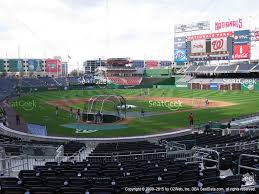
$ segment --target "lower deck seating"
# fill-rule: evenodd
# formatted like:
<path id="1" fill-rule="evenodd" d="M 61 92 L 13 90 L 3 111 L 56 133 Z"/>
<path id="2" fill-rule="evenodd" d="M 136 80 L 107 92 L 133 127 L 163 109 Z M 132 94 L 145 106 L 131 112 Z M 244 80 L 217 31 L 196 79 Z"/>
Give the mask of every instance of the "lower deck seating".
<path id="1" fill-rule="evenodd" d="M 163 187 L 190 187 L 228 187 L 232 184 L 239 188 L 242 184 L 240 175 L 236 175 L 220 178 L 218 169 L 214 168 L 207 169 L 202 167 L 199 163 L 188 163 L 184 160 L 176 160 L 168 158 L 164 159 L 142 160 L 119 162 L 106 162 L 101 160 L 97 162 L 80 162 L 76 163 L 68 162 L 57 163 L 53 162 L 46 163 L 45 166 L 35 166 L 34 170 L 20 171 L 18 178 L 2 177 L 0 178 L 0 182 L 2 190 L 2 194 L 14 194 L 23 193 L 27 191 L 31 193 L 48 194 L 57 193 L 55 194 L 71 193 L 75 194 L 80 193 L 84 194 L 88 191 L 90 194 L 103 193 L 126 193 L 124 188 L 135 187 Z"/>

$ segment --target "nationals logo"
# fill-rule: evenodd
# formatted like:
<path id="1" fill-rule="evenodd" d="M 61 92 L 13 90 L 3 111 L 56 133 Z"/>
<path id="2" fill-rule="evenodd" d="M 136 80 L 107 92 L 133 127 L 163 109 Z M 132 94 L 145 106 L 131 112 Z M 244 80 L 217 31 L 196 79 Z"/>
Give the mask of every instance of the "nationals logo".
<path id="1" fill-rule="evenodd" d="M 175 58 L 179 60 L 184 58 L 185 56 L 182 52 L 178 52 L 175 57 L 177 57 Z"/>
<path id="2" fill-rule="evenodd" d="M 185 62 L 187 60 L 186 57 L 186 51 L 184 50 L 175 50 L 174 53 L 174 61 L 177 62 Z"/>
<path id="3" fill-rule="evenodd" d="M 212 44 L 211 42 L 213 49 L 214 50 L 218 50 L 222 49 L 222 48 L 224 44 L 224 40 L 222 39 L 219 39 L 212 41 Z"/>

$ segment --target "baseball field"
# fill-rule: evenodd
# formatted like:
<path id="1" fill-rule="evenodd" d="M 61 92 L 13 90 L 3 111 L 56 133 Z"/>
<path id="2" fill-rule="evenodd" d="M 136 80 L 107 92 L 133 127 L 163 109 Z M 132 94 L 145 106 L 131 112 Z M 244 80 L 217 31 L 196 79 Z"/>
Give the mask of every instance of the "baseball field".
<path id="1" fill-rule="evenodd" d="M 58 91 L 36 92 L 13 100 L 13 107 L 19 114 L 23 120 L 29 123 L 34 123 L 46 126 L 47 135 L 79 137 L 111 137 L 134 136 L 140 135 L 155 134 L 164 132 L 173 131 L 189 127 L 188 119 L 188 115 L 192 112 L 194 116 L 194 124 L 198 125 L 211 121 L 226 121 L 234 117 L 254 113 L 259 111 L 259 92 L 229 91 L 190 90 L 184 89 L 150 89 L 148 95 L 141 96 L 141 89 L 100 89 L 98 90 L 78 90 Z M 102 94 L 113 95 L 121 95 L 127 99 L 127 105 L 131 105 L 127 119 L 122 122 L 99 125 L 86 123 L 77 121 L 73 114 L 71 118 L 69 111 L 72 106 L 74 113 L 79 108 L 81 112 L 88 106 L 88 102 L 90 98 L 96 95 L 104 95 Z M 104 111 L 113 111 L 112 105 L 107 102 L 104 106 Z M 145 112 L 144 118 L 139 112 L 143 109 Z M 204 104 L 207 97 L 209 101 L 209 106 Z M 58 115 L 56 115 L 55 107 L 58 106 Z M 90 125 L 95 130 L 89 130 Z"/>

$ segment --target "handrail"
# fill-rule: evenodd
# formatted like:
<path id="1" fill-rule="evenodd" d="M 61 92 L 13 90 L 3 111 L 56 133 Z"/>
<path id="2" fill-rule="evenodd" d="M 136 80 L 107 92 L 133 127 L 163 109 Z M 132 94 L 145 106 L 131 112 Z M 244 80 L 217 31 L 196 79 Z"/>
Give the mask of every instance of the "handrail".
<path id="1" fill-rule="evenodd" d="M 183 150 L 186 150 L 186 145 L 182 143 L 180 143 L 177 141 L 169 141 L 171 142 L 166 142 L 166 148 L 167 146 L 171 147 L 169 146 L 174 147 L 175 147 L 179 148 Z M 178 146 L 180 147 L 177 147 Z"/>
<path id="2" fill-rule="evenodd" d="M 220 153 L 218 151 L 208 148 L 196 147 L 192 148 L 198 153 L 207 153 L 205 152 L 215 153 L 217 156 L 217 160 L 206 158 L 202 157 L 202 158 L 197 157 L 197 158 L 202 160 L 216 162 L 218 164 L 217 167 L 219 170 L 220 168 Z"/>
<path id="3" fill-rule="evenodd" d="M 259 140 L 251 140 L 253 141 L 243 142 L 239 142 L 237 143 L 236 141 L 235 145 L 227 146 L 229 145 L 218 147 L 210 147 L 210 149 L 217 149 L 230 148 L 243 147 L 253 145 L 257 145 L 258 147 L 259 141 Z"/>
<path id="4" fill-rule="evenodd" d="M 9 146 L 25 147 L 29 147 L 32 148 L 30 147 L 39 148 L 37 147 L 42 148 L 57 148 L 57 146 L 44 145 L 40 144 L 41 145 L 37 144 L 26 144 L 25 142 L 21 142 L 21 144 L 17 144 L 17 142 L 14 142 L 14 144 L 8 143 L 0 143 L 0 146 L 4 147 Z"/>
<path id="5" fill-rule="evenodd" d="M 90 155 L 86 157 L 88 158 L 92 158 L 90 157 L 95 158 L 99 158 L 97 157 L 102 158 L 106 158 L 121 157 L 128 157 L 141 156 L 152 155 L 163 154 L 167 154 L 167 152 L 155 152 L 151 153 L 147 153 L 135 154 L 131 154 L 119 155 L 121 154 L 111 155 L 113 154 L 109 155 L 101 156 L 97 155 L 96 156 L 94 155 Z"/>
<path id="6" fill-rule="evenodd" d="M 64 146 L 62 145 L 56 150 L 56 153 L 55 160 L 58 156 L 59 158 L 62 154 L 64 157 Z"/>

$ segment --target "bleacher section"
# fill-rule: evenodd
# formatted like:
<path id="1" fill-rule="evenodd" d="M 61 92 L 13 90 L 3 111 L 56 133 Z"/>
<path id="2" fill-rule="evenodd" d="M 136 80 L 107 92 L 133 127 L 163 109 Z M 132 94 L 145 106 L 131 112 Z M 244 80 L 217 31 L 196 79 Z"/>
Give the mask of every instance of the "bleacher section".
<path id="1" fill-rule="evenodd" d="M 259 68 L 257 64 L 230 64 L 232 65 L 227 65 L 209 66 L 190 66 L 186 69 L 185 73 L 244 73 L 255 72 L 259 72 Z"/>
<path id="2" fill-rule="evenodd" d="M 187 75 L 182 77 L 176 81 L 176 84 L 185 84 L 189 82 L 193 79 L 193 77 L 189 75 Z"/>
<path id="3" fill-rule="evenodd" d="M 238 135 L 224 135 L 226 136 L 211 134 L 199 134 L 195 133 L 197 134 L 191 134 L 183 136 L 172 138 L 163 139 L 167 141 L 167 142 L 174 141 L 178 143 L 185 144 L 185 145 L 187 149 L 190 149 L 194 146 L 204 147 L 208 148 L 218 146 L 220 146 L 222 143 L 223 145 L 230 144 L 228 145 L 232 144 L 250 141 L 257 139 L 259 138 L 257 137 L 251 137 L 249 136 L 241 137 Z"/>
<path id="4" fill-rule="evenodd" d="M 141 141 L 137 142 L 128 142 L 110 143 L 111 144 L 105 143 L 100 143 L 94 150 L 91 155 L 92 156 L 112 155 L 117 155 L 117 154 L 121 155 L 134 154 L 148 153 L 153 152 L 165 152 L 165 149 L 159 145 L 153 144 L 149 142 L 145 141 Z"/>
<path id="5" fill-rule="evenodd" d="M 252 68 L 251 72 L 259 72 L 259 65 L 257 65 L 253 68 Z"/>
<path id="6" fill-rule="evenodd" d="M 84 78 L 78 76 L 72 77 L 59 77 L 61 78 L 47 77 L 29 78 L 24 78 L 20 79 L 21 86 L 24 87 L 46 87 L 63 86 L 74 85 L 78 85 L 83 83 L 83 79 L 85 83 L 90 83 L 94 82 L 94 78 L 91 76 L 87 76 L 87 75 L 83 77 Z"/>
<path id="7" fill-rule="evenodd" d="M 5 98 L 15 92 L 15 88 L 18 83 L 18 80 L 17 79 L 5 78 L 0 78 L 0 100 L 1 100 Z"/>

